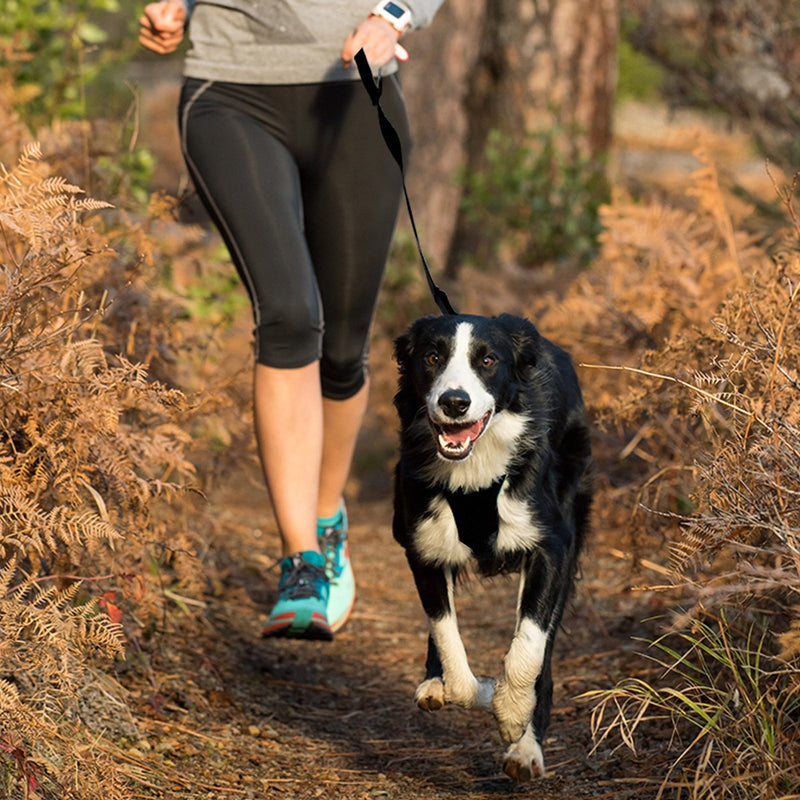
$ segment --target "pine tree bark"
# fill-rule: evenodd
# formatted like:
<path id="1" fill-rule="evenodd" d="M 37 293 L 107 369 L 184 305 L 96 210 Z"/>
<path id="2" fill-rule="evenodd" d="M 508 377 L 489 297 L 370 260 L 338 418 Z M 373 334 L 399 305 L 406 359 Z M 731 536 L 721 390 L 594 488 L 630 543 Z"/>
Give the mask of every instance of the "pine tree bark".
<path id="1" fill-rule="evenodd" d="M 431 28 L 415 32 L 408 42 L 412 57 L 401 73 L 415 140 L 408 185 L 424 247 L 431 261 L 453 274 L 475 233 L 458 211 L 461 190 L 457 180 L 461 170 L 480 168 L 488 135 L 493 128 L 515 137 L 557 124 L 566 129 L 578 126 L 582 132 L 574 143 L 578 152 L 596 157 L 607 150 L 612 136 L 612 105 L 616 74 L 616 53 L 619 19 L 619 0 L 446 0 Z"/>

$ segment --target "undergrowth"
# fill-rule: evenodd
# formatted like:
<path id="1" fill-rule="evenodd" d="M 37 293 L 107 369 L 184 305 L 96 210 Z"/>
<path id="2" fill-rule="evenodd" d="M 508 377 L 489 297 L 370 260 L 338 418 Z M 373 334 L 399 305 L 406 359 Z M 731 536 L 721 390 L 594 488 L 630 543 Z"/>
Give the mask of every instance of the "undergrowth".
<path id="1" fill-rule="evenodd" d="M 495 130 L 490 134 L 485 152 L 485 165 L 481 170 L 465 174 L 462 178 L 464 189 L 461 204 L 466 216 L 481 232 L 476 257 L 478 262 L 492 262 L 499 252 L 525 267 L 540 266 L 552 260 L 570 257 L 586 265 L 596 252 L 599 231 L 598 207 L 607 199 L 608 189 L 603 164 L 581 155 L 574 143 L 574 132 L 555 126 L 527 136 L 520 142 Z"/>
<path id="2" fill-rule="evenodd" d="M 188 535 L 169 526 L 158 504 L 187 490 L 195 471 L 187 455 L 187 423 L 193 405 L 181 391 L 152 380 L 145 365 L 126 359 L 107 320 L 110 297 L 102 288 L 118 255 L 99 226 L 85 223 L 109 205 L 86 197 L 78 187 L 50 174 L 37 145 L 29 145 L 14 165 L 0 173 L 0 560 L 0 785 L 9 797 L 127 798 L 130 779 L 114 756 L 113 737 L 136 737 L 136 726 L 121 685 L 112 677 L 111 660 L 122 658 L 132 642 L 144 641 L 146 629 L 162 627 L 171 596 L 195 591 L 199 574 Z"/>
<path id="3" fill-rule="evenodd" d="M 593 363 L 584 365 L 585 387 L 604 430 L 622 441 L 609 477 L 618 487 L 608 494 L 633 509 L 627 523 L 633 554 L 647 548 L 669 553 L 670 584 L 649 589 L 664 592 L 675 610 L 664 623 L 665 635 L 650 644 L 649 653 L 662 669 L 658 679 L 630 679 L 614 688 L 588 695 L 596 703 L 593 724 L 598 745 L 615 741 L 634 750 L 654 724 L 671 726 L 671 760 L 656 796 L 711 800 L 774 800 L 800 794 L 800 472 L 800 345 L 795 334 L 800 327 L 800 232 L 794 207 L 796 186 L 776 187 L 787 213 L 787 225 L 765 243 L 743 232 L 749 209 L 740 205 L 721 183 L 709 152 L 697 151 L 702 163 L 684 200 L 633 203 L 620 194 L 603 212 L 603 250 L 596 266 L 572 285 L 564 303 L 545 316 L 551 329 L 557 324 L 578 355 L 590 351 Z"/>

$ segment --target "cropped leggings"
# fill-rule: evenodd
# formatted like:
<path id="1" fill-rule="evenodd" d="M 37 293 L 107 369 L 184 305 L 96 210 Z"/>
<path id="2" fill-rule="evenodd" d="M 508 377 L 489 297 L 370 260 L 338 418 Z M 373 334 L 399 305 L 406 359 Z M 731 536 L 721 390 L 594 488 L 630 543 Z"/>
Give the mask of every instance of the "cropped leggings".
<path id="1" fill-rule="evenodd" d="M 224 240 L 253 306 L 257 362 L 275 368 L 298 368 L 319 360 L 323 396 L 341 400 L 354 396 L 365 383 L 369 333 L 396 220 L 402 187 L 400 173 L 380 134 L 376 112 L 360 82 L 289 85 L 250 85 L 203 81 L 189 78 L 184 81 L 179 108 L 181 147 L 197 192 Z M 395 75 L 385 79 L 382 106 L 399 133 L 406 153 L 411 142 L 402 95 Z"/>

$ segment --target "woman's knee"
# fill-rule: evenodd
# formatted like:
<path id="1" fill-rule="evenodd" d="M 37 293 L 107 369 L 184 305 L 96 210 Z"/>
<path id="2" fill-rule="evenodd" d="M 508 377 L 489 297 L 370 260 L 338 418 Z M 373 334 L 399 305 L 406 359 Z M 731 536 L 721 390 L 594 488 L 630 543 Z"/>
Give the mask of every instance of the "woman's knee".
<path id="1" fill-rule="evenodd" d="M 288 369 L 302 367 L 322 357 L 323 324 L 317 309 L 301 303 L 289 303 L 270 310 L 260 308 L 256 318 L 255 334 L 256 356 L 257 362 L 266 366 Z"/>
<path id="2" fill-rule="evenodd" d="M 357 394 L 366 383 L 368 373 L 366 356 L 363 352 L 348 358 L 335 358 L 323 353 L 320 364 L 320 373 L 322 393 L 325 398 L 333 400 L 346 400 Z"/>

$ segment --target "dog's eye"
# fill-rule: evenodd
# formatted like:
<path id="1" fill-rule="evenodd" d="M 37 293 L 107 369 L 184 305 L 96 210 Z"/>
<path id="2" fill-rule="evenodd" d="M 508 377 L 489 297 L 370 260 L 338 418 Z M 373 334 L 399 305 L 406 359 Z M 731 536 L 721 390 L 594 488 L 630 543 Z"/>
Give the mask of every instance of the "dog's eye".
<path id="1" fill-rule="evenodd" d="M 425 357 L 425 362 L 430 366 L 435 366 L 439 361 L 439 354 L 434 351 L 428 353 Z"/>
<path id="2" fill-rule="evenodd" d="M 490 368 L 496 364 L 497 360 L 496 356 L 490 354 L 483 357 L 481 361 L 481 366 L 484 368 Z"/>

